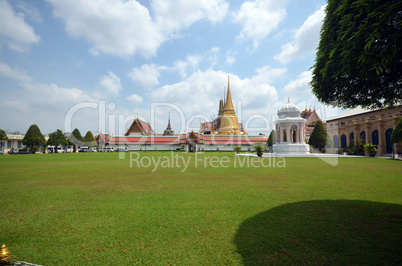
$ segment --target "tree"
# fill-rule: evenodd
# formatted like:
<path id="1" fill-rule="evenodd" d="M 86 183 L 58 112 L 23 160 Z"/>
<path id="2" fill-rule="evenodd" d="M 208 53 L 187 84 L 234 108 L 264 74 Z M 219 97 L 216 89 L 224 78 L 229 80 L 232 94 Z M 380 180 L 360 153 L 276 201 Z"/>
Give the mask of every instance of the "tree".
<path id="1" fill-rule="evenodd" d="M 57 149 L 57 146 L 66 146 L 70 143 L 69 142 L 63 133 L 60 129 L 57 129 L 57 130 L 49 135 L 49 138 L 47 142 L 47 145 L 51 145 L 56 147 Z"/>
<path id="2" fill-rule="evenodd" d="M 3 140 L 7 140 L 8 139 L 7 134 L 4 130 L 0 129 L 0 151 L 2 151 L 3 145 Z"/>
<path id="3" fill-rule="evenodd" d="M 32 147 L 35 146 L 42 146 L 46 145 L 46 140 L 44 136 L 42 134 L 39 128 L 36 124 L 34 124 L 30 126 L 24 137 L 22 141 L 23 144 L 31 148 L 31 153 L 32 151 Z"/>
<path id="4" fill-rule="evenodd" d="M 76 151 L 76 147 L 82 145 L 82 144 L 84 141 L 84 140 L 80 132 L 77 128 L 75 128 L 72 133 L 69 137 L 68 139 L 70 143 L 72 143 L 74 146 L 73 150 Z"/>
<path id="5" fill-rule="evenodd" d="M 275 130 L 272 130 L 267 141 L 267 145 L 270 149 L 272 152 L 272 147 L 276 142 L 276 134 Z"/>
<path id="6" fill-rule="evenodd" d="M 94 137 L 91 131 L 88 131 L 84 137 L 83 142 L 84 140 L 85 145 L 89 147 L 93 147 L 96 146 L 96 142 Z"/>
<path id="7" fill-rule="evenodd" d="M 345 108 L 353 108 L 360 105 L 372 109 L 376 108 L 391 107 L 399 104 L 402 96 L 402 44 L 402 0 L 383 0 L 379 1 L 369 0 L 329 0 L 326 9 L 326 16 L 321 31 L 321 37 L 317 51 L 315 64 L 312 68 L 313 76 L 310 84 L 315 95 L 321 102 Z"/>
<path id="8" fill-rule="evenodd" d="M 323 123 L 319 120 L 316 124 L 312 133 L 309 139 L 309 140 L 308 144 L 314 147 L 317 146 L 319 147 L 319 151 L 321 152 L 321 148 L 325 146 L 326 146 L 328 137 L 327 138 L 327 133 L 325 127 L 324 129 Z"/>
<path id="9" fill-rule="evenodd" d="M 394 143 L 398 143 L 402 142 L 402 118 L 401 118 L 396 126 L 393 131 L 391 135 L 391 142 Z"/>

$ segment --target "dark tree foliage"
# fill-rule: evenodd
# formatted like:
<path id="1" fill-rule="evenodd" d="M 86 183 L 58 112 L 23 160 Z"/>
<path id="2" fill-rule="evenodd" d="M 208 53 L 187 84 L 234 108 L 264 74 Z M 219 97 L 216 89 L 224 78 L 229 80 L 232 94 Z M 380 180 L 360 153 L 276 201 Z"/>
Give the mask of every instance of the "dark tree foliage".
<path id="1" fill-rule="evenodd" d="M 32 148 L 34 146 L 42 146 L 46 145 L 46 140 L 44 136 L 42 134 L 39 128 L 36 124 L 32 124 L 26 133 L 22 141 L 23 144 Z"/>
<path id="2" fill-rule="evenodd" d="M 69 142 L 63 133 L 60 129 L 57 129 L 57 130 L 49 135 L 49 138 L 47 142 L 47 145 L 52 145 L 57 147 L 58 146 L 65 146 L 69 144 Z"/>
<path id="3" fill-rule="evenodd" d="M 0 129 L 0 151 L 1 151 L 3 143 L 3 141 L 8 139 L 7 134 L 5 131 Z"/>
<path id="4" fill-rule="evenodd" d="M 308 144 L 315 147 L 316 145 L 317 147 L 318 145 L 320 152 L 322 147 L 326 146 L 327 142 L 328 139 L 326 130 L 324 127 L 322 122 L 320 121 L 318 121 L 315 126 L 313 131 L 309 139 L 309 140 Z"/>
<path id="5" fill-rule="evenodd" d="M 72 133 L 69 137 L 69 141 L 75 145 L 81 145 L 84 140 L 80 132 L 77 128 L 75 128 Z"/>
<path id="6" fill-rule="evenodd" d="M 91 131 L 88 131 L 84 137 L 84 139 L 83 140 L 86 146 L 92 147 L 96 146 L 96 142 L 94 137 Z"/>
<path id="7" fill-rule="evenodd" d="M 326 9 L 326 16 L 321 31 L 321 37 L 316 56 L 316 62 L 313 68 L 313 77 L 310 84 L 315 95 L 321 102 L 345 108 L 353 108 L 359 106 L 370 108 L 392 107 L 398 104 L 402 98 L 402 1 L 398 0 L 329 0 Z"/>
<path id="8" fill-rule="evenodd" d="M 276 142 L 276 134 L 275 130 L 272 130 L 267 141 L 267 146 L 271 148 L 269 149 L 272 149 L 272 147 Z"/>
<path id="9" fill-rule="evenodd" d="M 394 143 L 398 143 L 402 142 L 402 118 L 401 118 L 396 126 L 393 131 L 391 135 L 391 142 Z"/>

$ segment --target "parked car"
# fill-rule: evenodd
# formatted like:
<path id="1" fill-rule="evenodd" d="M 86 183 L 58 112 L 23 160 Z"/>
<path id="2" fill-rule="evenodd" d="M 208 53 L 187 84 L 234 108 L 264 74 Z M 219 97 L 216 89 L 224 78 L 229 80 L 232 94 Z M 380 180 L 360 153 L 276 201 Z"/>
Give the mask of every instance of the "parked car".
<path id="1" fill-rule="evenodd" d="M 19 149 L 18 152 L 18 154 L 29 154 L 29 151 L 24 149 Z"/>
<path id="2" fill-rule="evenodd" d="M 13 148 L 14 149 L 9 150 L 8 153 L 9 154 L 18 154 L 19 153 L 18 150 Z"/>
<path id="3" fill-rule="evenodd" d="M 78 150 L 78 152 L 88 152 L 88 147 L 80 147 Z"/>
<path id="4" fill-rule="evenodd" d="M 119 152 L 126 152 L 128 151 L 122 148 L 118 148 L 114 151 Z"/>

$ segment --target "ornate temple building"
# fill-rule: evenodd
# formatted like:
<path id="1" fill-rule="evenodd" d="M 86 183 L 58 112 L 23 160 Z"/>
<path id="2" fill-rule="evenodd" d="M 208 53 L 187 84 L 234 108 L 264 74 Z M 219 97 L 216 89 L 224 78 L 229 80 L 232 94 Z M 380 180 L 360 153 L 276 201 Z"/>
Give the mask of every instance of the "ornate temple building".
<path id="1" fill-rule="evenodd" d="M 123 136 L 113 136 L 109 134 L 100 134 L 95 137 L 102 145 L 117 148 L 123 148 L 127 151 L 134 151 L 139 150 L 144 151 L 181 150 L 185 150 L 190 152 L 201 151 L 233 151 L 234 146 L 241 146 L 243 151 L 251 151 L 253 145 L 257 142 L 266 143 L 268 137 L 263 135 L 253 136 L 248 135 L 242 124 L 238 122 L 232 102 L 229 79 L 228 82 L 228 87 L 225 101 L 220 100 L 218 116 L 214 121 L 202 123 L 198 134 L 192 131 L 185 133 L 175 134 L 171 127 L 169 118 L 167 127 L 163 134 L 157 135 L 148 123 L 136 118 Z"/>
<path id="2" fill-rule="evenodd" d="M 171 127 L 170 122 L 170 117 L 169 115 L 168 125 L 163 134 L 163 136 L 173 136 L 174 134 L 174 132 Z"/>
<path id="3" fill-rule="evenodd" d="M 248 135 L 244 128 L 242 124 L 238 122 L 233 105 L 230 88 L 230 81 L 228 76 L 228 82 L 227 93 L 225 101 L 221 99 L 219 105 L 219 109 L 217 118 L 211 122 L 200 123 L 200 133 L 208 135 Z"/>
<path id="4" fill-rule="evenodd" d="M 276 140 L 276 144 L 273 145 L 273 152 L 279 154 L 295 154 L 304 155 L 309 154 L 309 145 L 305 143 L 305 126 L 306 120 L 302 117 L 298 107 L 291 103 L 288 98 L 288 102 L 277 112 L 278 118 L 275 122 Z"/>
<path id="5" fill-rule="evenodd" d="M 309 110 L 307 110 L 307 105 L 305 109 L 305 110 L 302 111 L 300 115 L 302 118 L 306 119 L 304 133 L 305 131 L 305 137 L 307 141 L 309 140 L 310 136 L 314 129 L 317 122 L 320 121 L 322 122 L 315 109 L 314 107 L 314 110 L 311 110 L 311 105 Z"/>
<path id="6" fill-rule="evenodd" d="M 141 120 L 137 117 L 133 122 L 127 131 L 123 136 L 138 135 L 146 136 L 155 135 L 155 134 L 149 123 L 145 122 Z"/>

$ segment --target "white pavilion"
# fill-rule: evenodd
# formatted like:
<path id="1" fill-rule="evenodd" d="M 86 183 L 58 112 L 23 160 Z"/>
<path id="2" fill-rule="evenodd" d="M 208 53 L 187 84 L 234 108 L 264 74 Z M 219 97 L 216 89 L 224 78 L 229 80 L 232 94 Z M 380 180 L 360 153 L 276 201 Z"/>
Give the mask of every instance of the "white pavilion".
<path id="1" fill-rule="evenodd" d="M 300 116 L 301 112 L 294 104 L 290 103 L 290 101 L 288 98 L 288 102 L 277 112 L 278 118 L 275 122 L 276 136 L 276 144 L 273 145 L 273 153 L 282 154 L 286 154 L 303 155 L 310 154 L 309 149 L 309 145 L 305 143 L 305 131 L 304 133 L 306 119 L 305 119 Z"/>

